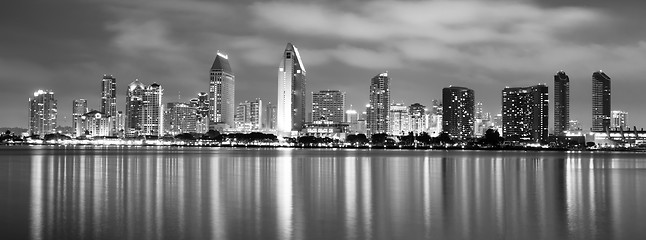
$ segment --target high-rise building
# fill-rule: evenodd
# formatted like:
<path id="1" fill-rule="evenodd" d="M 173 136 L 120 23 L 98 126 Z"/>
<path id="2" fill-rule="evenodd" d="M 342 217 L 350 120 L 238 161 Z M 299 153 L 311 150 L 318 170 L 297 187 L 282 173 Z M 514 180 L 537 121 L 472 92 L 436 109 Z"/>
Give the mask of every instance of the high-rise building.
<path id="1" fill-rule="evenodd" d="M 611 124 L 611 78 L 607 74 L 600 70 L 601 71 L 594 72 L 592 76 L 592 132 L 602 132 L 609 128 Z"/>
<path id="2" fill-rule="evenodd" d="M 235 123 L 235 127 L 239 130 L 243 131 L 258 130 L 262 129 L 263 110 L 262 101 L 261 99 L 257 99 L 251 102 L 247 101 L 239 103 L 236 109 Z"/>
<path id="3" fill-rule="evenodd" d="M 483 119 L 483 103 L 481 102 L 477 102 L 475 106 L 475 118 L 478 119 Z"/>
<path id="4" fill-rule="evenodd" d="M 415 103 L 409 106 L 410 126 L 410 131 L 411 131 L 416 134 L 423 133 L 421 132 L 426 132 L 428 128 L 428 124 L 427 119 L 428 117 L 426 113 L 426 106 L 422 105 L 419 103 Z"/>
<path id="5" fill-rule="evenodd" d="M 153 83 L 145 88 L 144 93 L 142 99 L 142 134 L 150 136 L 161 136 L 164 134 L 163 127 L 164 127 L 162 98 L 163 94 L 163 90 L 161 86 L 157 83 Z"/>
<path id="6" fill-rule="evenodd" d="M 270 130 L 276 130 L 277 124 L 276 122 L 277 118 L 277 107 L 276 105 L 271 103 L 272 102 L 268 102 L 264 107 L 264 113 L 262 116 L 264 122 L 262 128 Z"/>
<path id="7" fill-rule="evenodd" d="M 291 131 L 300 131 L 303 127 L 306 116 L 305 110 L 306 100 L 306 71 L 297 48 L 290 43 L 288 43 L 279 65 L 278 72 L 277 117 L 277 128 L 278 134 L 282 136 L 291 135 Z"/>
<path id="8" fill-rule="evenodd" d="M 104 75 L 102 79 L 101 90 L 101 107 L 100 112 L 110 117 L 113 122 L 111 125 L 114 129 L 111 130 L 114 136 L 116 133 L 116 117 L 117 111 L 116 88 L 116 78 L 110 75 Z"/>
<path id="9" fill-rule="evenodd" d="M 322 119 L 328 121 L 335 123 L 340 123 L 345 122 L 344 116 L 345 112 L 345 93 L 337 90 L 323 90 L 321 91 L 312 93 L 312 121 L 317 121 Z"/>
<path id="10" fill-rule="evenodd" d="M 197 130 L 196 126 L 198 114 L 197 112 L 197 108 L 191 106 L 190 104 L 181 102 L 172 102 L 166 104 L 165 115 L 165 128 L 166 133 L 173 135 L 177 135 L 183 133 L 195 133 Z"/>
<path id="11" fill-rule="evenodd" d="M 125 136 L 130 137 L 138 136 L 142 129 L 142 120 L 143 96 L 145 89 L 145 85 L 137 79 L 128 85 L 127 98 L 126 96 L 125 130 Z"/>
<path id="12" fill-rule="evenodd" d="M 502 102 L 503 132 L 503 136 L 511 140 L 517 140 L 546 141 L 548 136 L 548 111 L 549 105 L 548 86 L 540 84 L 535 86 L 512 88 L 507 87 L 502 92 Z"/>
<path id="13" fill-rule="evenodd" d="M 409 113 L 410 108 L 403 103 L 397 103 L 389 105 L 389 134 L 394 135 L 407 135 L 410 131 L 410 119 L 411 117 Z"/>
<path id="14" fill-rule="evenodd" d="M 389 132 L 388 119 L 390 104 L 390 90 L 389 86 L 390 78 L 387 71 L 383 73 L 379 74 L 371 79 L 369 101 L 370 101 L 367 112 L 367 130 L 369 134 L 387 133 Z"/>
<path id="15" fill-rule="evenodd" d="M 359 116 L 356 110 L 352 109 L 352 106 L 350 106 L 350 109 L 346 110 L 346 118 L 345 116 L 346 121 L 348 124 L 348 132 L 351 133 L 357 133 L 358 127 L 357 123 L 358 125 Z"/>
<path id="16" fill-rule="evenodd" d="M 442 120 L 443 124 L 443 131 L 448 133 L 452 137 L 462 139 L 473 137 L 474 133 L 474 91 L 471 89 L 463 87 L 452 86 L 443 89 L 443 116 Z"/>
<path id="17" fill-rule="evenodd" d="M 124 137 L 125 131 L 125 115 L 123 111 L 117 111 L 116 120 L 115 119 L 117 135 L 120 137 Z"/>
<path id="18" fill-rule="evenodd" d="M 628 117 L 628 113 L 624 111 L 618 110 L 614 110 L 616 111 L 612 111 L 612 116 L 611 127 L 614 128 L 619 128 L 626 129 L 628 125 L 627 124 Z"/>
<path id="19" fill-rule="evenodd" d="M 130 137 L 142 135 L 155 136 L 160 136 L 164 133 L 163 129 L 164 125 L 163 116 L 163 107 L 162 102 L 163 90 L 161 86 L 156 83 L 146 86 L 137 79 L 129 85 L 126 100 L 126 118 L 125 125 L 126 131 L 126 136 Z"/>
<path id="20" fill-rule="evenodd" d="M 225 126 L 232 127 L 234 126 L 235 103 L 235 76 L 230 66 L 227 55 L 218 52 L 210 70 L 209 104 L 210 111 L 209 116 L 210 120 L 213 124 L 209 127 L 214 128 L 218 124 L 224 124 Z"/>
<path id="21" fill-rule="evenodd" d="M 81 116 L 88 112 L 87 100 L 85 99 L 77 99 L 73 101 L 72 118 L 72 127 L 76 137 L 82 136 L 84 131 L 83 128 Z"/>
<path id="22" fill-rule="evenodd" d="M 569 101 L 570 103 L 569 94 L 570 89 L 569 76 L 563 71 L 558 71 L 554 76 L 554 134 L 557 136 L 561 136 L 565 134 L 564 132 L 569 130 L 569 123 L 570 119 L 569 112 Z"/>
<path id="23" fill-rule="evenodd" d="M 39 135 L 44 136 L 45 134 L 56 133 L 57 119 L 57 101 L 54 97 L 54 92 L 50 90 L 39 90 L 34 93 L 33 98 L 29 98 L 29 133 L 32 135 Z"/>
<path id="24" fill-rule="evenodd" d="M 204 92 L 199 92 L 197 98 L 192 98 L 189 105 L 197 110 L 196 123 L 196 133 L 206 133 L 209 129 L 209 122 L 210 124 L 209 115 L 209 95 Z"/>

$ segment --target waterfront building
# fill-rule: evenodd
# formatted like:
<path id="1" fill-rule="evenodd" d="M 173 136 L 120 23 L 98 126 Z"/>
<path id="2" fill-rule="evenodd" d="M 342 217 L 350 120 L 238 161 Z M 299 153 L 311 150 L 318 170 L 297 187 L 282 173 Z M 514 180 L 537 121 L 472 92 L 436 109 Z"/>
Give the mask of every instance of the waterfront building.
<path id="1" fill-rule="evenodd" d="M 388 75 L 388 71 L 377 75 L 371 79 L 369 99 L 370 103 L 367 109 L 367 128 L 368 134 L 389 133 L 388 124 L 390 102 L 390 78 Z"/>
<path id="2" fill-rule="evenodd" d="M 624 111 L 619 110 L 615 110 L 614 112 L 613 110 L 611 116 L 612 114 L 611 128 L 615 129 L 618 128 L 626 129 L 628 125 L 627 124 L 628 117 L 628 113 Z"/>
<path id="3" fill-rule="evenodd" d="M 126 119 L 125 124 L 126 132 L 126 136 L 131 137 L 142 135 L 155 136 L 160 136 L 163 132 L 163 107 L 162 102 L 163 90 L 161 86 L 156 83 L 146 86 L 137 79 L 128 86 L 128 89 L 126 101 Z"/>
<path id="4" fill-rule="evenodd" d="M 278 68 L 278 76 L 277 111 L 277 130 L 279 136 L 293 136 L 302 129 L 305 122 L 306 114 L 305 110 L 306 102 L 306 71 L 297 48 L 293 44 L 288 43 L 284 52 Z"/>
<path id="5" fill-rule="evenodd" d="M 113 135 L 113 121 L 112 117 L 97 110 L 93 110 L 82 115 L 81 118 L 83 129 L 81 136 L 92 137 L 107 137 Z"/>
<path id="6" fill-rule="evenodd" d="M 410 127 L 409 131 L 411 131 L 416 134 L 419 134 L 427 131 L 428 127 L 427 117 L 426 112 L 426 106 L 422 105 L 418 103 L 415 103 L 411 105 L 410 104 L 408 114 L 409 112 Z"/>
<path id="7" fill-rule="evenodd" d="M 533 86 L 512 88 L 506 87 L 502 92 L 502 134 L 506 139 L 520 141 L 520 140 L 542 142 L 547 141 L 548 133 L 548 112 L 549 104 L 548 87 L 543 84 Z"/>
<path id="8" fill-rule="evenodd" d="M 389 110 L 389 134 L 398 136 L 403 135 L 407 135 L 411 131 L 410 127 L 410 123 L 411 115 L 409 114 L 410 108 L 403 103 L 396 103 L 390 105 Z"/>
<path id="9" fill-rule="evenodd" d="M 344 116 L 345 112 L 345 93 L 338 90 L 324 90 L 312 93 L 312 120 L 316 121 L 324 119 L 336 123 L 340 123 L 345 122 Z"/>
<path id="10" fill-rule="evenodd" d="M 569 95 L 570 89 L 569 76 L 563 71 L 558 71 L 554 76 L 554 135 L 559 136 L 563 136 L 565 132 L 569 130 L 569 123 L 570 119 L 569 110 L 569 105 L 570 99 Z"/>
<path id="11" fill-rule="evenodd" d="M 464 139 L 473 137 L 474 133 L 474 91 L 468 88 L 455 86 L 451 86 L 443 89 L 443 99 L 442 101 L 443 105 L 442 112 L 443 131 L 448 133 L 451 137 L 459 139 Z"/>
<path id="12" fill-rule="evenodd" d="M 251 102 L 247 101 L 239 103 L 236 109 L 235 124 L 236 129 L 240 131 L 260 130 L 262 127 L 263 112 L 262 99 L 257 99 Z"/>
<path id="13" fill-rule="evenodd" d="M 210 128 L 214 129 L 216 125 L 228 127 L 234 127 L 235 101 L 235 76 L 232 70 L 228 59 L 228 55 L 218 52 L 210 70 L 209 103 L 209 118 L 211 122 Z"/>
<path id="14" fill-rule="evenodd" d="M 34 93 L 33 98 L 29 98 L 29 133 L 32 135 L 37 135 L 44 136 L 45 134 L 56 133 L 57 121 L 57 101 L 54 96 L 54 92 L 50 90 L 39 90 Z"/>
<path id="15" fill-rule="evenodd" d="M 119 137 L 124 137 L 125 129 L 125 115 L 123 111 L 117 111 L 116 119 L 115 119 L 117 135 Z"/>
<path id="16" fill-rule="evenodd" d="M 611 125 L 611 78 L 607 74 L 600 70 L 601 71 L 594 72 L 592 76 L 592 132 L 601 132 L 607 130 Z"/>
<path id="17" fill-rule="evenodd" d="M 101 86 L 101 103 L 100 112 L 105 115 L 110 116 L 112 121 L 116 121 L 117 110 L 116 89 L 116 78 L 111 75 L 104 75 L 102 79 Z M 112 135 L 116 135 L 117 130 L 116 129 L 116 122 L 114 122 L 110 125 L 115 128 L 111 130 Z"/>
<path id="18" fill-rule="evenodd" d="M 83 135 L 84 128 L 82 124 L 82 121 L 81 116 L 88 112 L 88 108 L 87 101 L 86 99 L 75 99 L 74 101 L 73 99 L 72 118 L 72 128 L 75 136 L 78 137 Z"/>
<path id="19" fill-rule="evenodd" d="M 198 111 L 196 107 L 192 107 L 190 103 L 176 102 L 166 103 L 165 116 L 165 128 L 166 133 L 174 136 L 183 133 L 193 133 L 197 132 L 197 123 Z"/>
<path id="20" fill-rule="evenodd" d="M 264 107 L 262 118 L 264 123 L 262 128 L 268 130 L 276 130 L 277 126 L 277 107 L 276 105 L 271 103 L 272 102 L 268 102 Z"/>

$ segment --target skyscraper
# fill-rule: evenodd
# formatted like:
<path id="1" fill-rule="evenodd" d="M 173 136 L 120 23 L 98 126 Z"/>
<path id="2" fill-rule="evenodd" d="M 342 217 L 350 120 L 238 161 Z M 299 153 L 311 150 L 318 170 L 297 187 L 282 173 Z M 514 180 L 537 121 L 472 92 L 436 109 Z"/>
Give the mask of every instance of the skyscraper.
<path id="1" fill-rule="evenodd" d="M 277 121 L 277 106 L 269 101 L 264 108 L 264 112 L 263 117 L 264 121 L 263 128 L 266 129 L 271 130 L 275 130 L 277 126 L 276 119 Z"/>
<path id="2" fill-rule="evenodd" d="M 410 130 L 410 119 L 409 108 L 403 103 L 396 103 L 390 105 L 389 110 L 389 134 L 394 135 L 406 135 Z"/>
<path id="3" fill-rule="evenodd" d="M 570 119 L 569 112 L 569 91 L 570 86 L 569 81 L 569 76 L 563 71 L 558 71 L 554 77 L 554 134 L 557 136 L 562 136 L 569 128 L 569 123 Z"/>
<path id="4" fill-rule="evenodd" d="M 128 88 L 126 100 L 125 135 L 128 137 L 133 137 L 139 135 L 142 129 L 142 119 L 143 97 L 145 86 L 137 79 L 128 85 Z"/>
<path id="5" fill-rule="evenodd" d="M 259 130 L 262 126 L 263 112 L 262 99 L 257 99 L 251 102 L 247 101 L 239 103 L 236 109 L 235 123 L 235 127 L 239 130 L 247 131 L 254 130 Z"/>
<path id="6" fill-rule="evenodd" d="M 210 70 L 209 104 L 210 111 L 209 116 L 211 123 L 210 128 L 214 128 L 218 124 L 224 124 L 230 127 L 234 127 L 235 101 L 235 77 L 228 60 L 228 55 L 218 52 Z"/>
<path id="7" fill-rule="evenodd" d="M 545 85 L 530 86 L 532 87 L 505 88 L 502 92 L 502 122 L 503 136 L 510 140 L 517 140 L 546 141 L 548 136 L 548 112 L 549 104 L 548 87 Z"/>
<path id="8" fill-rule="evenodd" d="M 305 111 L 306 75 L 306 71 L 297 48 L 290 43 L 288 43 L 279 65 L 278 72 L 277 117 L 277 130 L 279 135 L 284 136 L 290 135 L 291 131 L 300 131 L 303 127 L 306 115 Z"/>
<path id="9" fill-rule="evenodd" d="M 427 123 L 426 106 L 422 105 L 418 103 L 415 103 L 409 106 L 410 125 L 410 129 L 413 133 L 418 134 L 426 131 L 428 127 Z"/>
<path id="10" fill-rule="evenodd" d="M 165 111 L 165 126 L 164 128 L 166 132 L 172 135 L 175 135 L 183 133 L 192 133 L 196 132 L 196 122 L 198 115 L 197 108 L 191 107 L 189 104 L 181 102 L 170 102 L 172 103 L 167 103 Z"/>
<path id="11" fill-rule="evenodd" d="M 163 107 L 162 102 L 163 90 L 161 86 L 157 82 L 145 87 L 142 98 L 142 114 L 141 118 L 142 134 L 150 136 L 162 136 L 164 132 L 163 129 L 164 125 L 163 114 Z"/>
<path id="12" fill-rule="evenodd" d="M 113 121 L 111 125 L 114 129 L 112 129 L 112 135 L 116 134 L 116 117 L 117 113 L 116 92 L 116 78 L 110 75 L 104 75 L 102 79 L 101 90 L 101 109 L 99 111 L 111 118 L 110 120 Z"/>
<path id="13" fill-rule="evenodd" d="M 312 121 L 317 121 L 323 119 L 336 123 L 340 123 L 344 122 L 345 104 L 345 93 L 338 90 L 323 90 L 321 91 L 312 93 Z"/>
<path id="14" fill-rule="evenodd" d="M 81 117 L 86 113 L 88 112 L 87 101 L 86 99 L 77 99 L 73 101 L 72 118 L 72 127 L 76 137 L 82 136 L 83 134 L 83 126 Z"/>
<path id="15" fill-rule="evenodd" d="M 197 114 L 196 119 L 196 133 L 206 133 L 209 129 L 210 120 L 209 119 L 209 113 L 210 109 L 209 104 L 209 95 L 204 92 L 199 92 L 197 98 L 190 99 L 190 106 L 198 111 L 195 113 Z"/>
<path id="16" fill-rule="evenodd" d="M 387 133 L 389 132 L 388 119 L 390 104 L 390 92 L 389 85 L 390 79 L 387 72 L 379 74 L 371 79 L 369 101 L 370 101 L 367 113 L 367 130 L 369 134 Z"/>
<path id="17" fill-rule="evenodd" d="M 163 89 L 157 82 L 145 87 L 138 79 L 129 84 L 126 101 L 126 119 L 125 123 L 126 131 L 126 136 L 132 137 L 140 135 L 157 136 L 162 136 L 164 124 L 163 117 L 163 107 L 162 103 Z"/>
<path id="18" fill-rule="evenodd" d="M 443 131 L 448 133 L 452 137 L 460 139 L 471 138 L 474 134 L 474 91 L 471 89 L 463 87 L 452 86 L 443 89 L 443 114 Z"/>
<path id="19" fill-rule="evenodd" d="M 54 97 L 54 92 L 50 90 L 39 90 L 34 93 L 34 97 L 29 99 L 29 133 L 33 135 L 41 135 L 41 137 L 46 134 L 55 133 L 57 124 L 57 101 Z"/>
<path id="20" fill-rule="evenodd" d="M 601 71 L 594 72 L 592 76 L 592 132 L 602 132 L 609 128 L 611 124 L 611 78 L 605 73 Z"/>

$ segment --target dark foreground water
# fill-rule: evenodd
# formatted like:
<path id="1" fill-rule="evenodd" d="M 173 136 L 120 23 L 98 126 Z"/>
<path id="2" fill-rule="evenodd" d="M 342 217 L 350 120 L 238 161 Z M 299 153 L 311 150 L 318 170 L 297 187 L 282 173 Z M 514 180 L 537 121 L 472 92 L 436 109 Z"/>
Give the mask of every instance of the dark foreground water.
<path id="1" fill-rule="evenodd" d="M 0 239 L 646 239 L 646 154 L 630 153 L 601 153 L 372 150 L 288 149 L 244 149 L 141 147 L 66 147 L 0 147 Z"/>

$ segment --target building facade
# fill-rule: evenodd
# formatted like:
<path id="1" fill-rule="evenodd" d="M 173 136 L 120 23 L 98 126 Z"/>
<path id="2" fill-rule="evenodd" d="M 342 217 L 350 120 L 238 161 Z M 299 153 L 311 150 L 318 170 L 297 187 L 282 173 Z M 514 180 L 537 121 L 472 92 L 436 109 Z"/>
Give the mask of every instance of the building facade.
<path id="1" fill-rule="evenodd" d="M 410 126 L 410 131 L 411 131 L 415 134 L 419 134 L 423 132 L 426 132 L 428 128 L 428 116 L 426 113 L 426 106 L 422 105 L 419 103 L 415 103 L 409 106 Z"/>
<path id="2" fill-rule="evenodd" d="M 77 100 L 73 100 L 72 117 L 72 127 L 76 137 L 78 137 L 83 135 L 83 128 L 82 121 L 81 117 L 86 113 L 88 112 L 87 100 L 85 99 L 75 99 Z"/>
<path id="3" fill-rule="evenodd" d="M 554 135 L 559 136 L 565 135 L 565 132 L 569 130 L 569 123 L 570 119 L 569 110 L 569 105 L 570 99 L 569 94 L 570 88 L 569 77 L 564 71 L 560 71 L 554 75 Z"/>
<path id="4" fill-rule="evenodd" d="M 209 117 L 213 127 L 217 124 L 232 127 L 234 126 L 235 102 L 235 76 L 230 66 L 227 55 L 218 52 L 210 70 L 209 102 Z"/>
<path id="5" fill-rule="evenodd" d="M 627 129 L 628 125 L 627 124 L 628 117 L 628 113 L 624 111 L 618 110 L 614 110 L 616 111 L 612 111 L 612 115 L 611 120 L 612 118 L 611 124 L 611 128 L 615 129 L 619 128 L 623 129 Z"/>
<path id="6" fill-rule="evenodd" d="M 611 125 L 611 78 L 607 74 L 600 70 L 601 71 L 594 72 L 592 76 L 592 132 L 602 132 L 608 129 Z"/>
<path id="7" fill-rule="evenodd" d="M 410 132 L 410 116 L 409 112 L 410 108 L 403 103 L 396 103 L 389 106 L 389 134 L 397 136 L 406 135 Z"/>
<path id="8" fill-rule="evenodd" d="M 471 89 L 463 87 L 452 86 L 443 89 L 442 126 L 443 131 L 448 133 L 451 137 L 459 139 L 464 139 L 473 137 L 474 133 L 474 91 Z"/>
<path id="9" fill-rule="evenodd" d="M 101 105 L 100 112 L 106 115 L 110 116 L 112 121 L 116 121 L 117 110 L 116 87 L 116 78 L 111 75 L 104 75 L 102 79 L 101 88 Z M 112 133 L 115 136 L 117 131 L 116 128 L 116 122 L 113 122 L 111 126 L 113 126 Z"/>
<path id="10" fill-rule="evenodd" d="M 545 85 L 537 85 L 535 86 L 511 88 L 507 87 L 502 92 L 502 136 L 509 140 L 542 142 L 547 141 L 548 135 L 548 112 L 549 104 L 548 87 Z"/>
<path id="11" fill-rule="evenodd" d="M 113 135 L 113 117 L 107 115 L 99 111 L 94 110 L 86 113 L 81 116 L 81 118 L 83 129 L 81 136 L 94 137 L 105 137 Z"/>
<path id="12" fill-rule="evenodd" d="M 345 122 L 344 116 L 345 110 L 345 93 L 337 90 L 324 90 L 312 93 L 312 121 L 325 120 L 330 121 L 336 123 L 340 123 Z"/>
<path id="13" fill-rule="evenodd" d="M 33 98 L 29 98 L 29 133 L 32 135 L 40 135 L 41 137 L 47 134 L 56 133 L 57 119 L 57 101 L 54 96 L 54 92 L 50 90 L 39 90 L 34 93 Z"/>
<path id="14" fill-rule="evenodd" d="M 257 99 L 251 102 L 247 101 L 239 103 L 236 109 L 235 124 L 236 129 L 240 131 L 262 130 L 263 108 L 262 99 Z"/>
<path id="15" fill-rule="evenodd" d="M 154 83 L 148 86 L 146 86 L 137 79 L 128 86 L 126 105 L 125 135 L 128 137 L 133 137 L 142 135 L 153 136 L 159 136 L 163 135 L 164 121 L 162 100 L 163 92 L 161 85 Z"/>
<path id="16" fill-rule="evenodd" d="M 298 132 L 303 128 L 306 116 L 305 108 L 306 104 L 306 71 L 297 48 L 293 44 L 288 43 L 281 60 L 279 64 L 278 73 L 278 89 L 276 107 L 277 105 L 277 131 L 279 136 L 291 136 L 294 131 Z"/>
<path id="17" fill-rule="evenodd" d="M 192 107 L 190 103 L 178 102 L 172 102 L 166 104 L 165 113 L 165 118 L 164 116 L 165 124 L 164 129 L 166 133 L 174 136 L 183 133 L 194 133 L 197 131 L 196 126 L 196 122 L 198 115 L 197 108 Z"/>
<path id="18" fill-rule="evenodd" d="M 389 133 L 389 124 L 390 94 L 390 78 L 387 71 L 383 73 L 379 74 L 371 79 L 369 99 L 369 105 L 367 108 L 367 128 L 368 134 Z"/>

